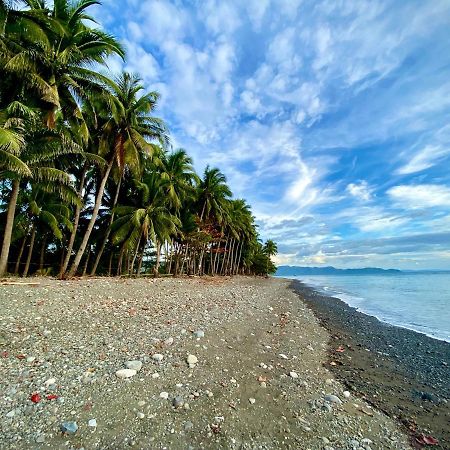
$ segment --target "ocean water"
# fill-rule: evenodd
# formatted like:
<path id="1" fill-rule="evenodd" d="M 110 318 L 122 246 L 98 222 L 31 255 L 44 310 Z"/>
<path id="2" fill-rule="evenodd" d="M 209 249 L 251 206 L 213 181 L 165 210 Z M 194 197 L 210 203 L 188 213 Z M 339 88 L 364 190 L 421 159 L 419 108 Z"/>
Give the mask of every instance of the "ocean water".
<path id="1" fill-rule="evenodd" d="M 419 273 L 403 273 L 399 274 L 353 275 L 324 275 L 291 277 L 299 280 L 324 294 L 338 298 L 362 312 L 376 317 L 380 320 L 391 324 L 414 330 L 434 338 L 450 342 L 450 273 L 431 273 L 427 274 Z"/>

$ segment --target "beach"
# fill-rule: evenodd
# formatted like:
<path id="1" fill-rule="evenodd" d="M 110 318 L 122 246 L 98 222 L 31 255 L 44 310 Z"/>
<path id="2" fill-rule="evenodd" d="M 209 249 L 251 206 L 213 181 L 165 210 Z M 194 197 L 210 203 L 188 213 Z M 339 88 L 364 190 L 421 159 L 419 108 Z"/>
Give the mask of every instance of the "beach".
<path id="1" fill-rule="evenodd" d="M 430 434 L 439 440 L 440 448 L 450 448 L 450 379 L 449 375 L 450 355 L 450 344 L 411 330 L 387 324 L 369 315 L 363 314 L 339 299 L 326 296 L 298 281 L 293 281 L 292 286 L 330 333 L 329 358 L 329 367 L 337 377 L 342 382 L 352 391 L 358 392 L 360 396 L 404 425 L 414 438 L 422 433 Z"/>
<path id="2" fill-rule="evenodd" d="M 97 278 L 65 281 L 43 278 L 5 282 L 0 286 L 1 311 L 0 316 L 0 391 L 0 449 L 42 448 L 97 449 L 188 449 L 207 448 L 276 449 L 409 449 L 409 438 L 401 424 L 381 411 L 356 382 L 350 390 L 348 381 L 330 362 L 330 341 L 339 345 L 347 344 L 332 337 L 287 280 L 244 277 L 174 279 L 119 279 Z M 348 357 L 347 350 L 332 359 Z"/>

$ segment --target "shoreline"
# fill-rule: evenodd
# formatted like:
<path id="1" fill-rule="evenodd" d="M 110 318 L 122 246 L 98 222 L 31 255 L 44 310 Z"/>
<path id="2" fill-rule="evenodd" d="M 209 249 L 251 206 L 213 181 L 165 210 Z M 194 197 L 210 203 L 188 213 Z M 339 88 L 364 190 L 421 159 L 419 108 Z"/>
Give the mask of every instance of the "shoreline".
<path id="1" fill-rule="evenodd" d="M 291 287 L 308 306 L 330 334 L 328 359 L 327 367 L 347 386 L 379 409 L 400 422 L 411 435 L 413 445 L 419 445 L 416 439 L 421 433 L 434 436 L 441 443 L 434 448 L 450 448 L 450 405 L 450 385 L 448 378 L 450 359 L 450 343 L 416 331 L 384 322 L 373 316 L 358 310 L 338 298 L 326 295 L 300 281 L 291 279 Z"/>
<path id="2" fill-rule="evenodd" d="M 420 334 L 432 339 L 450 344 L 450 338 L 441 338 L 413 328 L 409 326 L 405 325 L 392 323 L 387 320 L 380 317 L 373 313 L 367 312 L 363 310 L 356 306 L 354 306 L 344 299 L 340 298 L 338 295 L 334 295 L 330 293 L 322 292 L 318 286 L 309 285 L 306 283 L 298 279 L 289 278 L 285 277 L 278 277 L 293 281 L 297 281 L 306 287 L 316 292 L 322 296 L 336 299 L 344 303 L 349 307 L 353 309 L 357 312 L 376 319 L 380 322 L 389 326 L 400 328 Z"/>

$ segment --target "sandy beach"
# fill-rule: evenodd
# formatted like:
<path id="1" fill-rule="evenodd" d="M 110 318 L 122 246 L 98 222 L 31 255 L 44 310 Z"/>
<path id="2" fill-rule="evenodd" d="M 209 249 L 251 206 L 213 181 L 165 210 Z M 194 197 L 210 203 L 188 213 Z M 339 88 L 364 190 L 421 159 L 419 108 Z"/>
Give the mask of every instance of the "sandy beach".
<path id="1" fill-rule="evenodd" d="M 301 449 L 409 449 L 408 437 L 395 421 L 341 383 L 329 369 L 329 334 L 307 306 L 291 288 L 289 280 L 237 277 L 232 279 L 212 278 L 175 279 L 94 279 L 61 281 L 45 278 L 31 279 L 32 284 L 0 286 L 1 310 L 0 319 L 1 369 L 0 390 L 0 449 L 113 449 L 282 448 Z"/>

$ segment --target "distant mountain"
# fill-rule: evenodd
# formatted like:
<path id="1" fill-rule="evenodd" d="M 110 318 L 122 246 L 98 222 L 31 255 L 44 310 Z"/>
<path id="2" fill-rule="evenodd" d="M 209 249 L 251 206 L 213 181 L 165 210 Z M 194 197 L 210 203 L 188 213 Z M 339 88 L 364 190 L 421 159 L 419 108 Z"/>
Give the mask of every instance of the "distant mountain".
<path id="1" fill-rule="evenodd" d="M 310 267 L 288 266 L 279 266 L 276 273 L 277 276 L 289 276 L 312 275 L 333 275 L 346 274 L 351 275 L 362 274 L 366 275 L 375 274 L 395 274 L 402 273 L 402 271 L 395 269 L 368 268 L 354 269 L 338 269 L 330 266 L 326 267 Z"/>

